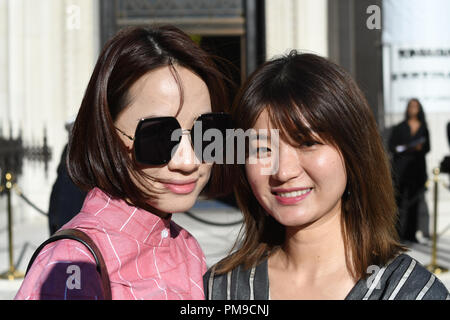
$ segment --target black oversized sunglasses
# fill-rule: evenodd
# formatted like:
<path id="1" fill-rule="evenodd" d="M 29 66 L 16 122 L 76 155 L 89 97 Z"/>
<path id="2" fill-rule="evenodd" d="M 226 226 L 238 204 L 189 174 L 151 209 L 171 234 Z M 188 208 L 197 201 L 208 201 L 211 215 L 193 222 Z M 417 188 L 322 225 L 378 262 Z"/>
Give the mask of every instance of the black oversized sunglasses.
<path id="1" fill-rule="evenodd" d="M 117 127 L 117 130 L 133 142 L 134 155 L 137 162 L 143 165 L 161 165 L 168 164 L 177 149 L 183 135 L 190 134 L 191 139 L 191 143 L 197 158 L 209 163 L 208 159 L 204 159 L 203 154 L 205 149 L 212 141 L 205 141 L 205 134 L 208 130 L 213 129 L 215 134 L 222 134 L 224 144 L 220 146 L 224 151 L 227 134 L 227 129 L 233 129 L 231 117 L 228 113 L 205 113 L 198 117 L 190 130 L 183 130 L 175 117 L 156 117 L 141 119 L 137 126 L 134 137 L 128 135 Z"/>

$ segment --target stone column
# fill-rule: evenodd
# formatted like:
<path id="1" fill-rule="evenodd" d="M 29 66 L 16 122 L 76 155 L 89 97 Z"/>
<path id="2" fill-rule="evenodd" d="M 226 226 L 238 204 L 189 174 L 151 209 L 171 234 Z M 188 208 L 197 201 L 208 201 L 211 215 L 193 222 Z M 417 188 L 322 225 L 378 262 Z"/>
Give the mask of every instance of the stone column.
<path id="1" fill-rule="evenodd" d="M 65 127 L 66 121 L 76 115 L 99 52 L 99 31 L 98 0 L 0 0 L 0 66 L 6 65 L 6 75 L 0 74 L 0 111 L 9 117 L 14 129 L 13 134 L 17 135 L 21 128 L 25 145 L 33 144 L 43 145 L 44 127 L 47 133 L 48 143 L 52 150 L 52 159 L 48 167 L 48 176 L 44 172 L 44 165 L 35 162 L 25 161 L 22 175 L 19 181 L 19 185 L 28 198 L 43 210 L 47 212 L 51 188 L 56 178 L 56 171 L 62 151 L 68 137 Z M 38 218 L 39 214 L 29 207 L 19 202 L 16 211 L 17 221 Z M 0 125 L 6 121 L 1 116 Z M 8 44 L 4 50 L 3 43 Z"/>
<path id="2" fill-rule="evenodd" d="M 273 0 L 266 0 L 266 28 L 267 58 L 288 52 L 292 49 L 296 49 L 302 52 L 309 52 L 318 54 L 322 56 L 328 56 L 328 33 L 327 28 L 328 24 L 327 7 L 327 0 L 285 0 L 281 1 Z"/>

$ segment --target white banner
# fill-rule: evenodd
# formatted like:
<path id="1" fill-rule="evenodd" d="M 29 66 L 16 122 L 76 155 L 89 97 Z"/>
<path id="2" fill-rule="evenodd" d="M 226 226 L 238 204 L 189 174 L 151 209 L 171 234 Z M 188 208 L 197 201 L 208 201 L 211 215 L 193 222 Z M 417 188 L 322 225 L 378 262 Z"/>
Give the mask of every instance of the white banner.
<path id="1" fill-rule="evenodd" d="M 383 27 L 382 25 L 385 107 L 385 113 L 400 113 L 405 111 L 407 101 L 413 97 L 418 98 L 424 106 L 426 113 L 450 112 L 450 0 L 383 0 Z"/>
<path id="2" fill-rule="evenodd" d="M 390 90 L 389 105 L 386 106 L 387 111 L 393 113 L 400 113 L 405 111 L 408 100 L 414 97 L 419 99 L 426 108 L 426 113 L 435 112 L 450 112 L 450 46 L 446 47 L 407 47 L 392 45 L 390 48 L 390 66 L 389 79 L 385 79 L 390 83 Z"/>
<path id="3" fill-rule="evenodd" d="M 382 28 L 383 32 L 382 36 L 384 44 L 392 44 L 406 46 L 414 45 L 431 46 L 450 46 L 450 0 L 383 0 L 383 13 L 382 11 L 383 24 Z"/>

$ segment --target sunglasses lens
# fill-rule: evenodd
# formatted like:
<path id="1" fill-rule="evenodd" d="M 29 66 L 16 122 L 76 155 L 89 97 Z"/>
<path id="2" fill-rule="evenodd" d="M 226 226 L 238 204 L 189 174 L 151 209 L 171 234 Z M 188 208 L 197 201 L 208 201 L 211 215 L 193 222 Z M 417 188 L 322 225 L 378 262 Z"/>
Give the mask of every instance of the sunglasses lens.
<path id="1" fill-rule="evenodd" d="M 229 114 L 223 113 L 208 113 L 200 116 L 197 120 L 192 129 L 191 135 L 194 143 L 194 148 L 197 158 L 209 163 L 216 162 L 224 163 L 227 137 L 227 129 L 232 129 L 233 127 L 231 117 Z"/>
<path id="2" fill-rule="evenodd" d="M 176 119 L 172 117 L 159 117 L 157 118 L 149 118 L 140 122 L 136 130 L 134 147 L 136 160 L 140 163 L 146 165 L 161 165 L 169 163 L 172 154 L 180 141 L 180 135 L 176 136 L 172 140 L 172 135 L 175 130 L 180 129 L 180 127 Z"/>

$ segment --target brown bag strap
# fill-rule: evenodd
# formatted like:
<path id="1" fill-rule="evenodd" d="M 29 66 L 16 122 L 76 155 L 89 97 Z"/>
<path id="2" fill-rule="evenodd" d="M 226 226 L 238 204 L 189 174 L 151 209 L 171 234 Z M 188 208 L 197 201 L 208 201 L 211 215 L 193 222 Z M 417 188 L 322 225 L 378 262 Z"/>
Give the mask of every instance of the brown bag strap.
<path id="1" fill-rule="evenodd" d="M 41 250 L 48 244 L 62 239 L 69 239 L 77 241 L 83 244 L 91 253 L 95 260 L 96 264 L 96 268 L 100 275 L 102 283 L 103 296 L 105 300 L 112 300 L 111 290 L 109 276 L 107 270 L 106 265 L 100 251 L 91 238 L 85 233 L 77 229 L 65 229 L 57 232 L 39 246 L 31 258 L 26 271 L 27 274 L 31 266 Z"/>

